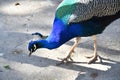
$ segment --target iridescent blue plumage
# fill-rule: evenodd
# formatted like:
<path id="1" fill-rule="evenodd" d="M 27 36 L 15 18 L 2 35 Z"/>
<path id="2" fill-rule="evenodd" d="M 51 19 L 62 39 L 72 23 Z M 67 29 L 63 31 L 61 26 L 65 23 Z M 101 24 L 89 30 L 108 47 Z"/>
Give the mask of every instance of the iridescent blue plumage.
<path id="1" fill-rule="evenodd" d="M 71 39 L 75 37 L 84 37 L 93 35 L 101 33 L 104 29 L 106 27 L 101 27 L 99 23 L 93 19 L 92 21 L 92 19 L 87 21 L 76 23 L 72 23 L 68 25 L 64 24 L 65 23 L 61 21 L 63 20 L 55 18 L 52 31 L 48 38 L 46 40 L 51 43 L 53 42 L 56 43 L 56 47 L 55 46 L 52 48 L 56 48 L 62 45 L 63 44 Z"/>
<path id="2" fill-rule="evenodd" d="M 66 42 L 73 38 L 78 37 L 85 37 L 94 35 L 102 33 L 106 26 L 110 24 L 113 21 L 118 18 L 120 18 L 120 11 L 113 15 L 106 16 L 100 17 L 94 16 L 90 19 L 78 22 L 69 22 L 70 18 L 71 18 L 72 12 L 74 12 L 76 8 L 75 3 L 79 1 L 80 0 L 68 0 L 72 2 L 68 2 L 67 0 L 64 0 L 62 5 L 62 2 L 59 7 L 57 9 L 55 15 L 55 17 L 52 30 L 49 36 L 45 39 L 41 40 L 33 41 L 29 43 L 29 51 L 31 52 L 30 54 L 39 48 L 42 48 L 53 49 L 57 48 Z"/>

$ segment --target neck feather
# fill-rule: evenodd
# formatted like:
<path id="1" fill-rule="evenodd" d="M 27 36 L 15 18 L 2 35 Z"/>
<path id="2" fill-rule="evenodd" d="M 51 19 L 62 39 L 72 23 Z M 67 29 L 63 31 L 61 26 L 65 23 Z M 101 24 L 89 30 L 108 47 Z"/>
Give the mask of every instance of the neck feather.
<path id="1" fill-rule="evenodd" d="M 52 48 L 56 48 L 60 46 L 74 37 L 75 36 L 71 35 L 71 33 L 68 28 L 69 27 L 65 27 L 67 26 L 62 22 L 62 20 L 55 18 L 52 31 L 51 33 L 46 40 L 47 44 L 47 47 L 49 47 L 49 49 Z"/>

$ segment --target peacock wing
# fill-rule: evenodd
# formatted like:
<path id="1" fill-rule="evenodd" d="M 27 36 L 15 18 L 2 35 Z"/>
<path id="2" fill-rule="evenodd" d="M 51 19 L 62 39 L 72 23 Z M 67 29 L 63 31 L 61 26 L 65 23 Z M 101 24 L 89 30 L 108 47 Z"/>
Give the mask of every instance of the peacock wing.
<path id="1" fill-rule="evenodd" d="M 120 11 L 120 0 L 79 0 L 75 3 L 70 5 L 74 5 L 74 10 L 72 12 L 68 21 L 68 23 L 74 23 L 82 21 L 91 19 L 93 16 L 101 17 L 104 16 L 113 15 L 119 11 Z"/>

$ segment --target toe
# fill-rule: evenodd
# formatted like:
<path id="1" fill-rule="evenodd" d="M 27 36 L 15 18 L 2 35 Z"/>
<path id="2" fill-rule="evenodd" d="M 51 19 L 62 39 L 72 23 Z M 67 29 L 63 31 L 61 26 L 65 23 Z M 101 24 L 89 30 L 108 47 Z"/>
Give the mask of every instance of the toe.
<path id="1" fill-rule="evenodd" d="M 88 63 L 88 64 L 95 63 L 97 60 L 97 56 L 93 57 Z"/>

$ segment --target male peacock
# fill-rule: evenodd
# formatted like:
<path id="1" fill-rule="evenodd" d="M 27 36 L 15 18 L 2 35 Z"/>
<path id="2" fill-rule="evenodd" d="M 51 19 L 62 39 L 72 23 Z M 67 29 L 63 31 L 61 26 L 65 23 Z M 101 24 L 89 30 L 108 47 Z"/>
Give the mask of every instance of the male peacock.
<path id="1" fill-rule="evenodd" d="M 96 41 L 96 37 L 95 35 L 102 33 L 106 26 L 110 24 L 113 21 L 119 18 L 120 18 L 120 0 L 63 0 L 59 6 L 58 7 L 56 11 L 55 17 L 53 25 L 53 28 L 51 34 L 45 39 L 33 41 L 29 42 L 29 44 L 28 48 L 30 52 L 29 56 L 39 48 L 42 48 L 53 49 L 57 48 L 66 42 L 73 38 L 75 38 L 75 42 L 69 52 L 68 56 L 61 61 L 61 63 L 67 62 L 69 59 L 72 60 L 71 57 L 72 51 L 73 53 L 76 46 L 77 46 L 80 40 L 80 36 L 81 37 L 93 36 L 94 44 L 94 51 L 93 55 L 88 63 L 91 63 L 96 61 L 97 59 L 97 50 Z"/>

